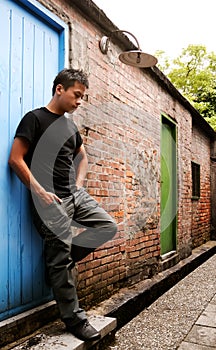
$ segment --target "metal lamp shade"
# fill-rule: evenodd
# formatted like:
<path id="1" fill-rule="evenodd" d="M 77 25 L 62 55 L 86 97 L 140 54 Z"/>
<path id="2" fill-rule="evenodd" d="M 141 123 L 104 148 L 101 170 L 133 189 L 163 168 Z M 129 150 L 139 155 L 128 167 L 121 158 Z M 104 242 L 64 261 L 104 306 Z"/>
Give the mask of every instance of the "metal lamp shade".
<path id="1" fill-rule="evenodd" d="M 145 68 L 154 66 L 159 61 L 155 57 L 149 54 L 143 52 L 139 50 L 135 50 L 133 51 L 129 51 L 123 52 L 119 55 L 119 59 L 122 63 L 136 67 Z"/>

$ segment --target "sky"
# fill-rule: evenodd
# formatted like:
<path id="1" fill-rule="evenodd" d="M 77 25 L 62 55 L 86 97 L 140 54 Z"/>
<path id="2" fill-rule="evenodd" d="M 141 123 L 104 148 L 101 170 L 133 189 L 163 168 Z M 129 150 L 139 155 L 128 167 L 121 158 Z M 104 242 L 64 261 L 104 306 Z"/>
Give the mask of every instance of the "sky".
<path id="1" fill-rule="evenodd" d="M 208 52 L 214 51 L 216 54 L 216 31 L 215 26 L 216 0 L 131 0 L 92 0 L 98 7 L 103 10 L 109 19 L 120 29 L 132 32 L 136 37 L 140 45 L 142 51 L 153 54 L 158 50 L 163 50 L 168 57 L 174 58 L 180 55 L 183 48 L 187 48 L 189 44 L 206 46 Z M 132 37 L 128 36 L 131 41 L 134 42 Z"/>

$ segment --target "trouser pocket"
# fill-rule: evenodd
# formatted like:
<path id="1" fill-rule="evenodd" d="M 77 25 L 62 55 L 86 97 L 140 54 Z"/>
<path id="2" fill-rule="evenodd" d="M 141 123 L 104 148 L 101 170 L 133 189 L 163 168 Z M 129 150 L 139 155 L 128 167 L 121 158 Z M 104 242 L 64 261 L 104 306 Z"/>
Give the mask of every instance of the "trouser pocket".
<path id="1" fill-rule="evenodd" d="M 71 223 L 71 218 L 67 214 L 63 206 L 55 201 L 53 201 L 49 206 L 43 207 L 39 204 L 36 206 L 37 214 L 39 217 L 41 222 L 40 233 L 47 238 L 57 238 L 67 244 L 72 244 Z"/>

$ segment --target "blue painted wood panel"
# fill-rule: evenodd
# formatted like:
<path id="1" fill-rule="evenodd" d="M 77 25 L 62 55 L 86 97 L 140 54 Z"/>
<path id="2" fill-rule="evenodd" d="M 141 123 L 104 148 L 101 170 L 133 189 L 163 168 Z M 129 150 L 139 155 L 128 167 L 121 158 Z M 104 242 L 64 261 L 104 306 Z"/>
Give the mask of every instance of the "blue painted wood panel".
<path id="1" fill-rule="evenodd" d="M 0 137 L 1 141 L 0 158 L 0 276 L 0 320 L 40 304 L 52 298 L 51 291 L 46 285 L 44 277 L 43 243 L 35 229 L 31 219 L 29 204 L 29 193 L 16 176 L 9 168 L 7 163 L 10 150 L 16 128 L 23 115 L 30 110 L 47 104 L 51 97 L 51 91 L 53 78 L 62 67 L 63 60 L 60 51 L 63 46 L 62 40 L 64 39 L 62 34 L 65 28 L 58 23 L 55 29 L 48 18 L 43 12 L 43 19 L 40 18 L 38 9 L 34 15 L 32 5 L 30 12 L 27 7 L 23 7 L 21 3 L 28 5 L 28 1 L 18 1 L 0 0 L 0 30 L 2 39 L 0 47 Z"/>

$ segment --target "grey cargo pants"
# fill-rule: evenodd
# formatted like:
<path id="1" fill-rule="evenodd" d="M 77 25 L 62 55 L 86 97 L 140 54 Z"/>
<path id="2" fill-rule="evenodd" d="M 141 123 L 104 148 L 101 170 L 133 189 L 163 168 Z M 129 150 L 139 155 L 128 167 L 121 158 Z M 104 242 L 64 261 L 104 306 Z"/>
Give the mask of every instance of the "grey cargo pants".
<path id="1" fill-rule="evenodd" d="M 38 202 L 33 207 L 33 215 L 36 228 L 44 239 L 45 243 L 45 257 L 49 278 L 62 320 L 70 318 L 74 325 L 87 318 L 84 311 L 79 306 L 75 283 L 71 270 L 76 262 L 81 260 L 102 244 L 113 238 L 117 231 L 117 225 L 109 214 L 105 210 L 98 206 L 98 203 L 86 192 L 84 188 L 81 188 L 72 195 L 63 199 L 62 205 L 55 202 L 43 209 Z M 83 227 L 84 231 L 72 238 L 73 226 Z"/>

